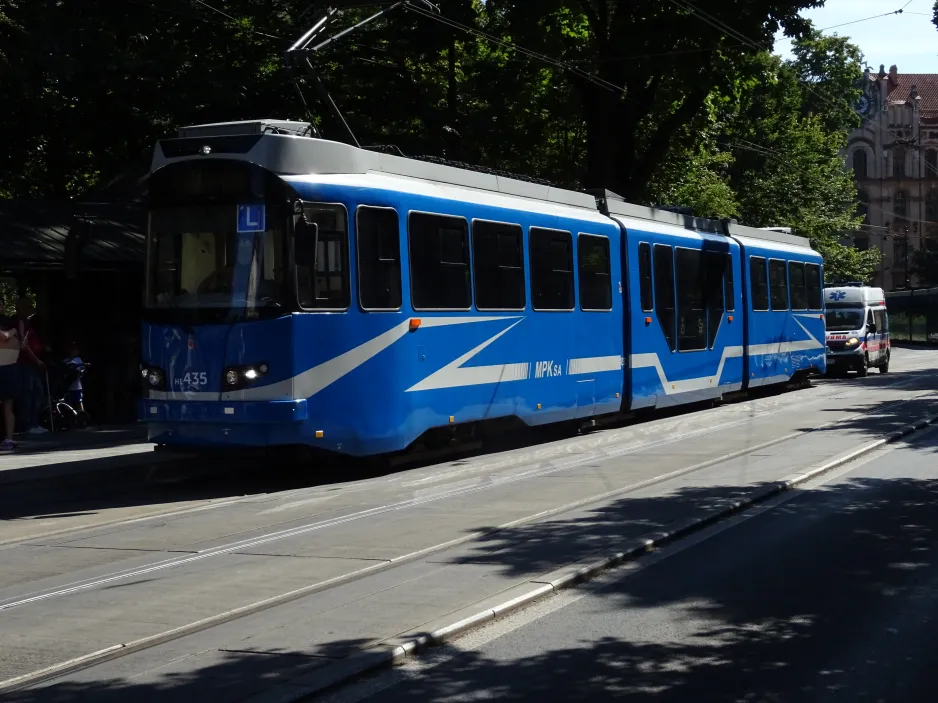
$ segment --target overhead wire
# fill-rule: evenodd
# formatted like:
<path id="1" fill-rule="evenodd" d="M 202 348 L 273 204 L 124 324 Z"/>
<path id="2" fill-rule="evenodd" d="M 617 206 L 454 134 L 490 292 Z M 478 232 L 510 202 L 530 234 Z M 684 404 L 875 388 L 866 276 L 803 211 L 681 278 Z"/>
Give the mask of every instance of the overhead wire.
<path id="1" fill-rule="evenodd" d="M 203 0 L 192 0 L 196 3 L 207 8 L 232 21 L 240 24 L 243 21 L 209 4 Z M 281 37 L 250 28 L 245 28 L 246 30 L 265 37 L 281 40 Z"/>

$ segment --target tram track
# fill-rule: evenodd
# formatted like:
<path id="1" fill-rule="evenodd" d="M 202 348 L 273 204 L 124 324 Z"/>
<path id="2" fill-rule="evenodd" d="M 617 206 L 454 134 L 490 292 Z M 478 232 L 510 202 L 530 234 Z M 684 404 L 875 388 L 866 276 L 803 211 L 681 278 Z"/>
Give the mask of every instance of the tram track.
<path id="1" fill-rule="evenodd" d="M 441 465 L 422 464 L 419 456 L 407 461 L 411 469 L 437 469 L 431 475 L 414 477 L 405 467 L 399 467 L 391 474 L 358 476 L 353 473 L 350 482 L 343 482 L 342 491 L 353 492 L 370 488 L 376 480 L 409 488 L 449 482 L 461 476 L 513 469 L 526 464 L 542 462 L 580 451 L 596 451 L 622 440 L 621 433 L 668 435 L 663 439 L 650 441 L 638 439 L 614 452 L 604 454 L 603 458 L 611 458 L 716 432 L 729 430 L 777 413 L 796 412 L 830 401 L 829 395 L 806 399 L 802 390 L 772 396 L 742 399 L 724 405 L 712 411 L 732 415 L 745 412 L 745 417 L 690 432 L 681 432 L 681 427 L 699 417 L 699 410 L 612 427 L 580 437 L 563 437 L 522 446 L 449 459 Z M 150 510 L 132 517 L 120 517 L 9 538 L 0 537 L 0 553 L 21 544 L 103 529 L 134 525 L 148 521 L 171 519 L 206 511 L 224 508 L 272 494 L 265 490 L 229 498 L 209 499 L 192 506 Z M 914 383 L 915 379 L 877 376 L 863 380 L 835 393 L 838 399 L 846 401 L 866 393 L 870 388 L 899 389 Z M 200 469 L 193 478 L 237 472 L 238 464 Z M 314 494 L 324 487 L 320 485 L 299 487 L 276 492 L 279 497 Z M 820 390 L 833 387 L 838 382 L 822 379 L 813 389 Z M 545 475 L 535 467 L 526 479 Z M 905 373 L 914 373 L 929 367 L 903 369 Z M 184 484 L 186 479 L 178 478 L 177 483 Z M 186 465 L 196 466 L 191 458 Z M 574 467 L 575 463 L 555 470 Z"/>
<path id="2" fill-rule="evenodd" d="M 535 465 L 574 453 L 603 451 L 601 458 L 608 459 L 733 429 L 777 413 L 798 412 L 829 401 L 831 397 L 825 395 L 809 399 L 791 393 L 773 397 L 774 403 L 763 398 L 725 405 L 713 411 L 734 416 L 746 411 L 746 416 L 688 431 L 683 427 L 700 417 L 698 413 L 686 413 L 665 419 L 660 418 L 573 438 L 567 438 L 507 451 L 485 454 L 447 462 L 457 464 L 426 476 L 413 477 L 408 472 L 398 471 L 392 474 L 355 480 L 342 486 L 342 491 L 351 492 L 372 488 L 375 480 L 416 489 L 414 498 L 429 497 L 417 495 L 422 490 L 432 491 L 434 499 L 443 499 L 462 493 L 458 487 L 448 491 L 444 485 L 431 490 L 422 488 L 428 485 L 450 482 L 460 476 L 479 474 L 478 481 L 496 471 L 515 469 L 530 464 L 536 464 L 526 472 L 508 481 L 497 480 L 486 486 L 473 486 L 466 490 L 483 490 L 519 480 L 534 478 L 581 465 L 598 458 L 592 455 L 544 469 Z M 154 511 L 132 517 L 98 521 L 91 524 L 46 531 L 12 539 L 0 539 L 0 552 L 22 544 L 86 533 L 108 528 L 118 528 L 158 520 L 177 518 L 201 512 L 224 508 L 272 494 L 267 492 L 259 492 L 185 507 Z M 315 500 L 315 495 L 323 486 L 296 488 L 275 494 L 281 498 L 306 495 L 308 500 Z M 864 383 L 836 395 L 838 399 L 846 401 L 864 394 L 872 384 Z M 874 385 L 878 388 L 898 389 L 913 383 L 914 379 L 898 378 Z M 612 451 L 604 451 L 605 446 L 623 442 L 622 433 L 635 432 L 640 437 Z M 665 435 L 660 439 L 642 439 L 643 434 Z M 422 468 L 439 469 L 437 465 Z"/>
<path id="3" fill-rule="evenodd" d="M 116 658 L 198 632 L 314 594 L 490 535 L 503 530 L 550 518 L 556 515 L 673 480 L 737 458 L 755 454 L 770 447 L 867 416 L 890 411 L 902 406 L 933 399 L 937 393 L 925 391 L 915 396 L 851 414 L 806 430 L 791 433 L 670 472 L 512 520 L 487 529 L 470 532 L 454 540 L 444 541 L 427 548 L 413 551 L 332 579 L 325 580 L 149 636 L 89 653 L 80 657 L 0 682 L 0 691 L 15 689 Z M 668 440 L 642 443 L 599 456 L 591 454 L 538 471 L 532 471 L 483 485 L 461 487 L 456 490 L 394 503 L 327 520 L 315 521 L 289 529 L 263 534 L 251 539 L 234 541 L 195 553 L 158 561 L 133 569 L 117 571 L 95 580 L 71 582 L 57 589 L 34 593 L 14 600 L 0 601 L 0 613 L 40 602 L 62 597 L 167 570 L 281 540 L 435 502 L 466 495 L 577 467 L 601 459 L 618 458 L 632 452 L 687 440 L 697 436 L 725 430 L 755 420 L 748 417 Z M 901 387 L 901 381 L 880 387 Z M 766 410 L 762 417 L 779 411 Z M 860 387 L 850 395 L 864 392 Z"/>

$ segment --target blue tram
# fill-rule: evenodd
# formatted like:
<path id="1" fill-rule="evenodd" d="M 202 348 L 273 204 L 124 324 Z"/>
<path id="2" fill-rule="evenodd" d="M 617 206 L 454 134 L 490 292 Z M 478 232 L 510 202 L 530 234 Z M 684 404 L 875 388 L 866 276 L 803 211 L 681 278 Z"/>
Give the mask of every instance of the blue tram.
<path id="1" fill-rule="evenodd" d="M 596 196 L 310 138 L 299 123 L 259 121 L 190 127 L 156 145 L 151 175 L 145 318 L 143 327 L 141 416 L 154 443 L 173 446 L 247 446 L 308 445 L 359 457 L 406 449 L 429 431 L 506 418 L 537 425 L 700 401 L 825 370 L 821 258 L 803 238 L 634 206 L 610 194 Z"/>

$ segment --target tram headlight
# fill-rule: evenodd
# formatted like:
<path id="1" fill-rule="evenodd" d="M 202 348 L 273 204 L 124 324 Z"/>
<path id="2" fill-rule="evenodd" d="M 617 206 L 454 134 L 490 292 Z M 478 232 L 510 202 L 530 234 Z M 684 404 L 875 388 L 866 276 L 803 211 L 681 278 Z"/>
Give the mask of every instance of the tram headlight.
<path id="1" fill-rule="evenodd" d="M 146 390 L 164 390 L 165 375 L 161 369 L 147 366 L 141 366 L 141 377 Z"/>
<path id="2" fill-rule="evenodd" d="M 225 385 L 228 390 L 234 390 L 245 387 L 256 381 L 267 373 L 269 366 L 265 363 L 256 365 L 228 368 L 225 373 Z"/>

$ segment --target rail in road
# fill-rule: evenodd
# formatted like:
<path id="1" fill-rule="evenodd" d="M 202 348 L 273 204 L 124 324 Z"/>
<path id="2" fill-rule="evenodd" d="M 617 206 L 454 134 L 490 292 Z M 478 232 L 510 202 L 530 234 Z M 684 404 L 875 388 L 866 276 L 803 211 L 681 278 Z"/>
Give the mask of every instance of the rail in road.
<path id="1" fill-rule="evenodd" d="M 399 701 L 558 700 L 627 700 L 631 702 L 684 703 L 705 698 L 712 701 L 883 702 L 923 703 L 938 700 L 934 628 L 938 605 L 938 564 L 935 535 L 938 530 L 938 427 L 918 433 L 907 444 L 893 444 L 642 559 L 609 571 L 582 588 L 570 589 L 408 660 L 405 664 L 353 682 L 318 698 L 323 703 L 395 703 Z"/>
<path id="2" fill-rule="evenodd" d="M 85 693 L 118 693 L 128 697 L 156 691 L 240 701 L 290 677 L 325 672 L 358 652 L 393 647 L 406 632 L 429 629 L 490 598 L 503 599 L 558 570 L 569 569 L 618 540 L 633 538 L 737 501 L 755 487 L 843 455 L 897 427 L 934 414 L 938 405 L 938 356 L 933 352 L 896 353 L 893 374 L 821 384 L 814 388 L 521 449 L 422 467 L 378 478 L 263 494 L 194 500 L 160 516 L 117 516 L 88 508 L 99 522 L 82 515 L 4 522 L 0 539 L 14 540 L 0 549 L 0 684 L 14 700 L 39 700 Z M 286 682 L 276 695 L 301 695 L 305 689 Z M 238 682 L 219 698 L 219 680 Z"/>

